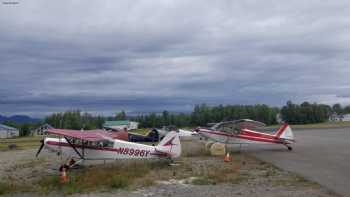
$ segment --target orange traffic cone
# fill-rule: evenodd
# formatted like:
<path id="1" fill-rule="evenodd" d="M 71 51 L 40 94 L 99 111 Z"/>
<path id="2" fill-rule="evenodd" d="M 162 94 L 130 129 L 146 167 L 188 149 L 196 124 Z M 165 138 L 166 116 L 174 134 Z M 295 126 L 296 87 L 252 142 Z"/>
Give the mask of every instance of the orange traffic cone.
<path id="1" fill-rule="evenodd" d="M 62 184 L 66 183 L 67 181 L 68 183 L 68 177 L 66 172 L 66 168 L 63 167 L 61 172 L 61 176 L 60 179 Z"/>
<path id="2" fill-rule="evenodd" d="M 230 154 L 228 153 L 227 153 L 224 158 L 225 163 L 226 162 L 230 162 L 231 160 Z"/>

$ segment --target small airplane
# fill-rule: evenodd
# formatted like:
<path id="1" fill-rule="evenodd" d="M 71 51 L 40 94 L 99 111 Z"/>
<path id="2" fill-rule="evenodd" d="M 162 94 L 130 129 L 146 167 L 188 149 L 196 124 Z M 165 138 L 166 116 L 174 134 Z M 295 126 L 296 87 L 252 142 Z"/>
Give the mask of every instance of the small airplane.
<path id="1" fill-rule="evenodd" d="M 160 129 L 153 129 L 156 130 L 158 132 L 161 138 L 165 136 L 165 135 L 171 131 L 178 131 L 179 135 L 179 137 L 189 137 L 197 135 L 197 132 L 193 131 L 192 131 L 181 129 L 176 128 L 176 126 L 171 125 L 169 126 L 164 126 Z"/>
<path id="2" fill-rule="evenodd" d="M 161 142 L 156 146 L 135 143 L 127 141 L 128 137 L 123 133 L 115 132 L 109 132 L 102 130 L 78 131 L 80 130 L 53 129 L 49 129 L 47 133 L 58 136 L 58 138 L 47 137 L 41 141 L 41 144 L 36 155 L 37 158 L 44 147 L 49 150 L 58 154 L 61 154 L 75 162 L 70 162 L 68 167 L 72 167 L 86 160 L 106 160 L 129 159 L 146 159 L 165 158 L 171 160 L 180 156 L 181 154 L 181 146 L 178 134 L 177 132 L 173 131 L 167 134 Z M 78 159 L 77 163 L 73 158 Z"/>
<path id="3" fill-rule="evenodd" d="M 201 137 L 217 142 L 220 142 L 226 144 L 240 144 L 238 145 L 247 144 L 257 143 L 270 144 L 280 144 L 285 146 L 291 151 L 292 149 L 291 144 L 295 142 L 293 133 L 290 127 L 287 123 L 283 124 L 279 129 L 272 134 L 257 131 L 255 130 L 266 126 L 265 124 L 260 122 L 248 119 L 243 119 L 239 120 L 222 122 L 216 124 L 208 129 L 199 127 L 195 129 Z"/>

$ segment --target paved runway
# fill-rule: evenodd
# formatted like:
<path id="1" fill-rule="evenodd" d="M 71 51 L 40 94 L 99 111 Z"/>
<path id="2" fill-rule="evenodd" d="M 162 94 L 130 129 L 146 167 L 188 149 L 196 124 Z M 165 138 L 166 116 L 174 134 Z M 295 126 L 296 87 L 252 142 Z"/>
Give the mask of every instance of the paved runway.
<path id="1" fill-rule="evenodd" d="M 310 180 L 316 181 L 327 188 L 343 196 L 350 196 L 350 128 L 343 128 L 339 129 L 320 129 L 298 130 L 294 130 L 295 137 L 297 141 L 293 146 L 293 151 L 289 152 L 285 147 L 272 145 L 250 145 L 247 149 L 248 152 L 252 151 L 257 157 L 265 161 L 270 162 L 281 168 L 301 175 Z"/>

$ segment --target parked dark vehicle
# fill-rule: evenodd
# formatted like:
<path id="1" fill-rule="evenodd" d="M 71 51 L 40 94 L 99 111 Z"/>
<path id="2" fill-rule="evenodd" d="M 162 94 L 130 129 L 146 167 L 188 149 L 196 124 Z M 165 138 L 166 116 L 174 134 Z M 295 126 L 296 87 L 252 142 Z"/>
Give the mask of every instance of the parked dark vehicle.
<path id="1" fill-rule="evenodd" d="M 160 140 L 158 131 L 156 129 L 152 129 L 147 135 L 143 135 L 135 133 L 129 132 L 129 141 L 132 142 L 158 142 Z"/>

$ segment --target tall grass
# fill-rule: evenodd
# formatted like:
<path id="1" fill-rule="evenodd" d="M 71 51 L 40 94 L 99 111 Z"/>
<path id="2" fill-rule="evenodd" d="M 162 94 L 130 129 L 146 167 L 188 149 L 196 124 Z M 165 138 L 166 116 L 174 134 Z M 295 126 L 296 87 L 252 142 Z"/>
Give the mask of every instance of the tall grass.
<path id="1" fill-rule="evenodd" d="M 2 195 L 8 193 L 12 191 L 12 189 L 10 185 L 6 183 L 0 182 L 0 195 Z"/>
<path id="2" fill-rule="evenodd" d="M 152 169 L 165 167 L 167 165 L 164 163 L 157 163 L 145 161 L 129 161 L 111 165 L 103 165 L 90 167 L 80 170 L 72 171 L 68 171 L 69 180 L 67 183 L 61 184 L 58 176 L 51 176 L 45 177 L 39 181 L 40 191 L 46 193 L 53 191 L 63 191 L 64 194 L 70 194 L 77 193 L 94 191 L 99 190 L 122 189 L 130 187 L 135 181 L 135 180 L 143 177 L 147 175 Z M 153 184 L 148 182 L 147 184 Z"/>
<path id="3" fill-rule="evenodd" d="M 22 184 L 15 183 L 14 181 L 4 182 L 1 179 L 0 182 L 0 195 L 9 194 L 9 193 L 18 192 L 31 192 L 32 190 L 29 186 Z"/>

